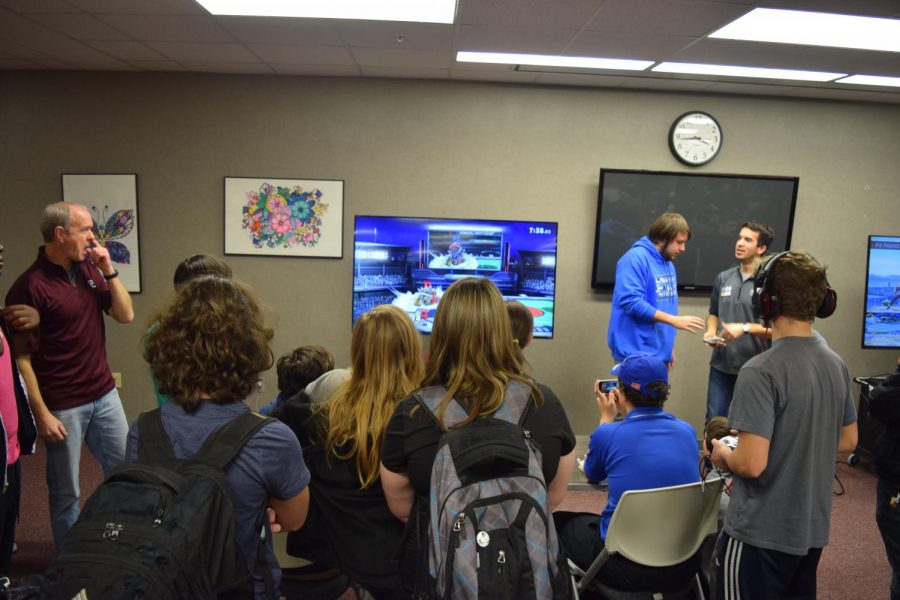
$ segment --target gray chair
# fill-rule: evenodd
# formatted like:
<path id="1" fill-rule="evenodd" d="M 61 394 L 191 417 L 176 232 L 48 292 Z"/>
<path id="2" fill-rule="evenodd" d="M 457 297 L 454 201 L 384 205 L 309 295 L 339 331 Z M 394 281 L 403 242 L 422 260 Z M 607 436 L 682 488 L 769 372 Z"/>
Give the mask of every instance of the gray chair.
<path id="1" fill-rule="evenodd" d="M 717 531 L 717 519 L 722 488 L 718 483 L 698 482 L 690 484 L 642 490 L 627 491 L 621 497 L 611 518 L 605 541 L 605 548 L 585 572 L 570 561 L 574 585 L 579 597 L 589 586 L 604 597 L 614 600 L 660 599 L 666 597 L 684 597 L 693 591 L 696 598 L 705 600 L 699 571 L 680 591 L 665 594 L 658 592 L 625 592 L 613 589 L 593 579 L 612 555 L 619 554 L 636 563 L 650 567 L 665 567 L 679 564 L 694 556 L 707 536 Z"/>

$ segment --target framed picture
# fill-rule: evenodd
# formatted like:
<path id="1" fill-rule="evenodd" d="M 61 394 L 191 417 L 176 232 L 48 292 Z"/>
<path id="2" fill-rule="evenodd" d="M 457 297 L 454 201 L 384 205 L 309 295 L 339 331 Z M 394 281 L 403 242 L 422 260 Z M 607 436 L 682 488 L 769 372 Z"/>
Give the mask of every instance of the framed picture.
<path id="1" fill-rule="evenodd" d="M 342 258 L 343 244 L 343 196 L 344 182 L 339 180 L 225 177 L 224 236 L 224 254 L 229 255 L 279 256 L 322 258 Z"/>
<path id="2" fill-rule="evenodd" d="M 62 200 L 86 206 L 92 215 L 94 222 L 94 235 L 98 243 L 107 248 L 121 280 L 127 290 L 132 293 L 140 293 L 142 288 L 138 213 L 137 174 L 64 174 L 62 176 Z"/>

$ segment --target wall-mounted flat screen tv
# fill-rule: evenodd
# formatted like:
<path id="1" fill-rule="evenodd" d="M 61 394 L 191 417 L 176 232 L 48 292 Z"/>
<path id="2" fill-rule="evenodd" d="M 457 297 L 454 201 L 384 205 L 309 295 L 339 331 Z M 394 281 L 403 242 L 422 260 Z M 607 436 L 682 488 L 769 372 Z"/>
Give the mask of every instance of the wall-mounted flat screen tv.
<path id="1" fill-rule="evenodd" d="M 445 289 L 456 280 L 467 277 L 486 277 L 495 284 L 505 299 L 515 299 L 526 305 L 534 316 L 534 337 L 553 338 L 556 271 L 557 223 L 532 221 L 507 221 L 376 216 L 356 216 L 354 232 L 353 295 L 352 318 L 354 323 L 363 313 L 377 305 L 392 303 L 408 313 L 419 332 L 430 333 L 437 305 Z"/>
<path id="2" fill-rule="evenodd" d="M 868 245 L 866 287 L 866 300 L 862 334 L 862 348 L 900 348 L 900 236 L 873 236 L 868 237 Z"/>
<path id="3" fill-rule="evenodd" d="M 684 252 L 674 261 L 680 290 L 710 290 L 717 274 L 735 264 L 734 249 L 741 224 L 749 220 L 761 221 L 774 228 L 775 238 L 769 249 L 770 254 L 789 249 L 799 181 L 798 177 L 779 177 L 736 175 L 723 175 L 607 169 L 601 169 L 600 176 L 592 281 L 593 288 L 607 290 L 613 288 L 617 261 L 636 241 L 647 234 L 651 224 L 664 212 L 676 212 L 682 214 L 691 226 L 692 236 Z"/>

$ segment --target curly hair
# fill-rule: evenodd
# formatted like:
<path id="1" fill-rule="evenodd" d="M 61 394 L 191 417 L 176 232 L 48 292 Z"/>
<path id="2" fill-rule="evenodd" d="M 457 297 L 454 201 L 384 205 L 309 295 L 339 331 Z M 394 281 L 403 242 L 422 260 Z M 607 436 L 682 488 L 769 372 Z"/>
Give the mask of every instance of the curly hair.
<path id="1" fill-rule="evenodd" d="M 234 280 L 208 275 L 194 279 L 182 286 L 174 297 L 156 312 L 153 319 L 157 324 L 145 337 L 145 358 L 152 366 L 160 383 L 160 390 L 189 412 L 194 412 L 204 400 L 225 404 L 244 399 L 252 390 L 260 373 L 273 365 L 273 355 L 268 345 L 273 337 L 273 330 L 265 325 L 260 305 L 249 286 Z"/>
<path id="2" fill-rule="evenodd" d="M 802 250 L 788 252 L 778 258 L 770 273 L 772 290 L 777 298 L 775 315 L 812 322 L 826 292 L 826 268 L 807 252 Z"/>
<path id="3" fill-rule="evenodd" d="M 442 421 L 447 406 L 454 397 L 462 402 L 470 412 L 460 427 L 479 417 L 493 414 L 502 404 L 507 386 L 513 379 L 530 387 L 538 406 L 542 406 L 544 398 L 540 390 L 524 372 L 522 364 L 515 354 L 510 322 L 500 291 L 488 279 L 470 277 L 455 281 L 446 291 L 439 302 L 434 321 L 425 378 L 423 385 L 441 385 L 448 389 L 437 410 L 438 422 Z"/>
<path id="4" fill-rule="evenodd" d="M 293 396 L 305 388 L 310 383 L 325 373 L 334 369 L 334 360 L 332 354 L 322 346 L 313 345 L 299 347 L 289 353 L 285 354 L 278 359 L 276 366 L 279 390 L 289 396 Z"/>

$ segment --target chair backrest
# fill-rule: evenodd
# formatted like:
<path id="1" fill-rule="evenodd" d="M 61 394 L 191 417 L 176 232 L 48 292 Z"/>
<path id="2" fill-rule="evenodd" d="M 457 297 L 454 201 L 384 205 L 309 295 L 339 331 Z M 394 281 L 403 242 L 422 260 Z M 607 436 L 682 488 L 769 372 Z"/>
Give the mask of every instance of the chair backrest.
<path id="1" fill-rule="evenodd" d="M 609 554 L 619 553 L 633 561 L 646 566 L 655 567 L 671 566 L 685 561 L 696 553 L 706 536 L 716 531 L 722 485 L 697 482 L 689 484 L 644 490 L 631 490 L 622 494 L 609 524 L 605 544 Z"/>

